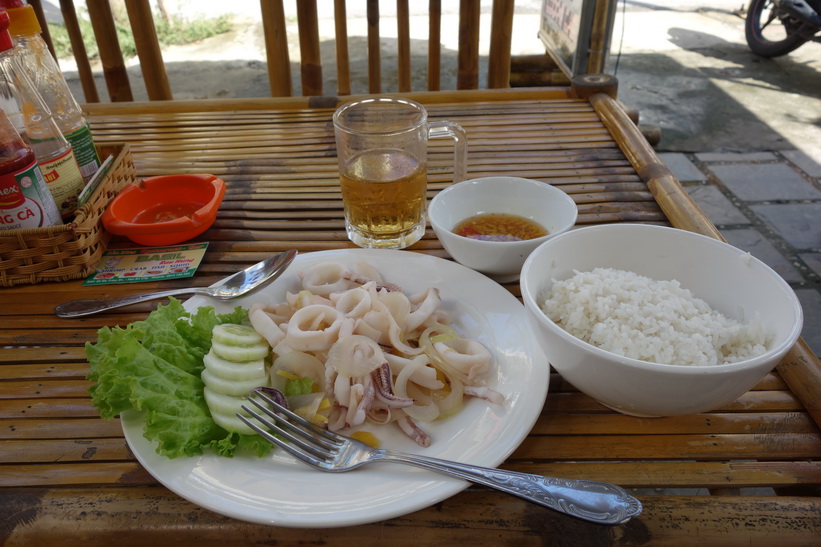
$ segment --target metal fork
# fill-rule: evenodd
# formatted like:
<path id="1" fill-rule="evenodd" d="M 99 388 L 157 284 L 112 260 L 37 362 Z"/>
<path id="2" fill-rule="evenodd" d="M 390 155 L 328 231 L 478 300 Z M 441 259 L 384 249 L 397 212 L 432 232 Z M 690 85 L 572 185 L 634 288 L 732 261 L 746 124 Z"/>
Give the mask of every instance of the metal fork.
<path id="1" fill-rule="evenodd" d="M 267 440 L 286 451 L 302 462 L 326 472 L 343 472 L 352 470 L 367 463 L 380 461 L 408 464 L 493 488 L 578 518 L 602 524 L 620 524 L 639 514 L 642 509 L 641 503 L 619 486 L 595 481 L 562 479 L 482 467 L 428 457 L 372 448 L 357 440 L 322 429 L 285 408 L 264 393 L 256 392 L 255 396 L 264 402 L 252 397 L 247 400 L 256 408 L 246 405 L 241 406 L 251 417 L 238 413 L 240 419 Z"/>

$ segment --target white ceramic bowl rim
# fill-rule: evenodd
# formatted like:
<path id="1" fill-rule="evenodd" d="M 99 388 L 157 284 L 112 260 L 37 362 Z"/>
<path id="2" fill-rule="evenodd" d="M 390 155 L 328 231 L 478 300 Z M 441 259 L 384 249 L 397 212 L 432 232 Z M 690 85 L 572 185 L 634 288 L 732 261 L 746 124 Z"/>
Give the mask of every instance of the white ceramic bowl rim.
<path id="1" fill-rule="evenodd" d="M 572 344 L 603 358 L 611 360 L 617 360 L 622 364 L 636 369 L 653 371 L 664 370 L 688 376 L 708 375 L 725 373 L 759 367 L 763 362 L 777 355 L 785 353 L 790 349 L 800 334 L 803 321 L 803 312 L 796 295 L 785 281 L 768 266 L 756 258 L 751 256 L 752 261 L 759 263 L 766 268 L 779 284 L 788 289 L 787 293 L 791 298 L 793 307 L 797 310 L 797 317 L 789 334 L 779 343 L 758 356 L 733 363 L 709 365 L 691 365 L 663 364 L 640 360 L 616 354 L 584 341 L 571 334 L 554 322 L 545 313 L 533 314 L 538 320 L 554 327 L 558 335 Z M 543 245 L 549 245 L 567 237 L 572 237 L 579 231 L 605 230 L 618 229 L 622 227 L 641 226 L 657 229 L 683 231 L 678 229 L 662 226 L 631 223 L 605 225 L 584 227 L 557 235 Z M 740 253 L 744 252 L 722 241 L 694 232 L 686 232 L 692 236 L 700 238 L 710 245 L 731 247 Z M 522 290 L 522 295 L 534 309 L 541 311 L 541 307 L 535 300 L 530 290 Z M 533 254 L 525 261 L 520 279 L 525 280 L 535 255 Z"/>

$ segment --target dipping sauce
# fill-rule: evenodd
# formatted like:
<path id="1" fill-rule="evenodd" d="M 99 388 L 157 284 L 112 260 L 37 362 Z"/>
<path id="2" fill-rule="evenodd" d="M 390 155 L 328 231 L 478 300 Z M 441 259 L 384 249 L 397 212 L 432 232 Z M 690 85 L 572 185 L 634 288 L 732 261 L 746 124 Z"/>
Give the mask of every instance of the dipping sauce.
<path id="1" fill-rule="evenodd" d="M 547 230 L 541 225 L 534 221 L 521 216 L 503 213 L 486 213 L 467 218 L 456 225 L 452 231 L 456 234 L 464 237 L 489 241 L 518 241 L 542 237 L 548 234 Z"/>

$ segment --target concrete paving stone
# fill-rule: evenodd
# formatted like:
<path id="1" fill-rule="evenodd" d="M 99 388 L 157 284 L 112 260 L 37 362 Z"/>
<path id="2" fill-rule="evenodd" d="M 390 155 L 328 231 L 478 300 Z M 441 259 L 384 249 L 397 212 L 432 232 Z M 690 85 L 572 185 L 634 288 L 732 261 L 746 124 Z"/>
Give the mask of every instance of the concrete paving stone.
<path id="1" fill-rule="evenodd" d="M 786 150 L 781 152 L 782 155 L 812 178 L 821 178 L 821 162 L 811 157 L 805 152 L 797 150 Z"/>
<path id="2" fill-rule="evenodd" d="M 816 275 L 821 276 L 821 253 L 799 253 L 799 256 L 804 262 Z"/>
<path id="3" fill-rule="evenodd" d="M 695 153 L 697 159 L 703 162 L 714 162 L 769 161 L 775 161 L 777 158 L 773 153 L 767 152 L 708 152 L 704 153 Z"/>
<path id="4" fill-rule="evenodd" d="M 723 194 L 719 188 L 713 185 L 689 185 L 684 188 L 702 210 L 716 226 L 727 225 L 750 224 L 750 220 Z"/>
<path id="5" fill-rule="evenodd" d="M 785 164 L 745 164 L 739 164 L 710 166 L 711 170 L 722 183 L 740 199 L 744 201 L 796 200 L 821 199 L 821 190 L 815 188 L 792 168 Z"/>
<path id="6" fill-rule="evenodd" d="M 791 245 L 799 250 L 810 250 L 821 249 L 821 208 L 821 202 L 815 203 L 781 204 L 774 204 L 750 205 L 752 211 L 767 222 Z"/>
<path id="7" fill-rule="evenodd" d="M 729 229 L 720 231 L 728 243 L 742 250 L 746 251 L 766 264 L 779 274 L 786 282 L 798 283 L 804 280 L 802 275 L 784 255 L 762 234 L 753 228 L 745 229 Z"/>
<path id="8" fill-rule="evenodd" d="M 799 289 L 795 291 L 803 310 L 804 316 L 804 321 L 801 336 L 810 347 L 815 355 L 821 355 L 821 293 L 813 289 Z"/>
<path id="9" fill-rule="evenodd" d="M 659 153 L 658 156 L 670 169 L 680 182 L 702 182 L 707 180 L 706 175 L 694 164 L 690 160 L 684 153 Z"/>

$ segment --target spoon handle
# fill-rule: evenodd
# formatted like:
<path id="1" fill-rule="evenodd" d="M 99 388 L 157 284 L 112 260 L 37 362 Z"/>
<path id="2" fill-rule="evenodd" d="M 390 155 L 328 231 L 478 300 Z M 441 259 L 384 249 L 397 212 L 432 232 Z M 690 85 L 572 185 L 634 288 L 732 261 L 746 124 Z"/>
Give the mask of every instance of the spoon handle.
<path id="1" fill-rule="evenodd" d="M 203 293 L 203 289 L 199 288 L 183 288 L 121 297 L 73 300 L 59 305 L 53 309 L 58 317 L 65 318 L 84 316 L 141 302 L 177 295 Z"/>

